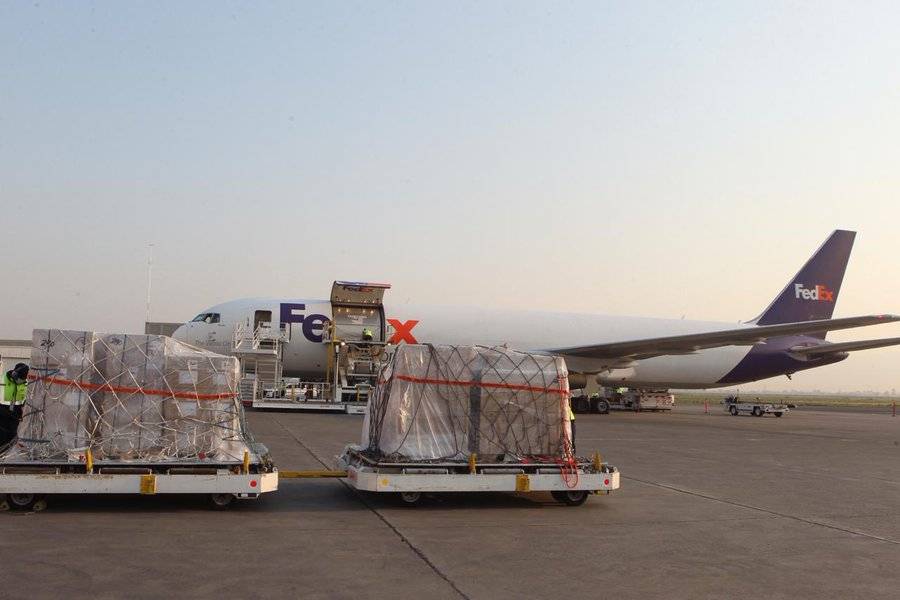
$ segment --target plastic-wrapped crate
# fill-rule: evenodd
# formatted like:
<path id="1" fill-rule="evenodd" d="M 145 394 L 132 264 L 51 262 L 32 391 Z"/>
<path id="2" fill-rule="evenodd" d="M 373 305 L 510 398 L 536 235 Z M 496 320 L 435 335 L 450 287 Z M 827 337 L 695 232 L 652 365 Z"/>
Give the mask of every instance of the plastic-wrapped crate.
<path id="1" fill-rule="evenodd" d="M 165 339 L 156 335 L 98 335 L 93 362 L 96 382 L 102 386 L 92 396 L 98 422 L 94 437 L 96 457 L 126 460 L 156 456 L 164 453 L 164 438 L 165 424 L 160 411 L 165 401 L 163 397 L 145 394 L 145 390 L 165 390 L 162 378 L 167 362 Z"/>
<path id="2" fill-rule="evenodd" d="M 92 332 L 57 330 L 50 330 L 41 335 L 34 331 L 32 354 L 34 365 L 40 360 L 41 368 L 50 373 L 57 379 L 71 381 L 73 385 L 54 387 L 52 391 L 52 401 L 42 404 L 40 420 L 32 419 L 33 410 L 27 402 L 24 411 L 27 417 L 19 427 L 20 435 L 27 429 L 30 435 L 51 440 L 52 445 L 60 449 L 86 448 L 97 426 L 96 412 L 91 410 L 92 405 L 90 387 L 94 375 L 93 360 L 96 337 Z M 29 385 L 29 400 L 41 385 L 31 381 Z M 32 376 L 38 371 L 32 370 Z"/>
<path id="3" fill-rule="evenodd" d="M 362 445 L 370 454 L 386 460 L 405 461 L 467 460 L 474 453 L 480 460 L 521 460 L 529 457 L 554 458 L 567 456 L 571 436 L 566 405 L 569 393 L 567 372 L 563 359 L 499 348 L 466 346 L 400 345 L 383 368 L 364 423 Z"/>
<path id="4" fill-rule="evenodd" d="M 49 329 L 34 331 L 30 383 L 18 440 L 0 459 L 7 462 L 29 460 L 80 460 L 90 448 L 95 461 L 128 462 L 178 462 L 204 460 L 229 463 L 242 461 L 244 452 L 250 450 L 250 440 L 243 427 L 242 408 L 237 397 L 239 369 L 236 359 L 212 353 L 164 336 L 98 333 Z"/>

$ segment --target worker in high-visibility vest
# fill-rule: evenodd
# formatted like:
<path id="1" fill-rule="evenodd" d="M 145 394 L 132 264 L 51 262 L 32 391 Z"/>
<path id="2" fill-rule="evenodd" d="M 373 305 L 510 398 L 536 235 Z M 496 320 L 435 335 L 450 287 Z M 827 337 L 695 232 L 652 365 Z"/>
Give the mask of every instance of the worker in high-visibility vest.
<path id="1" fill-rule="evenodd" d="M 365 341 L 372 341 L 374 337 L 374 335 L 372 329 L 368 327 L 365 327 L 362 331 L 362 339 Z"/>
<path id="2" fill-rule="evenodd" d="M 570 398 L 567 404 L 567 416 L 569 421 L 571 433 L 571 440 L 570 440 L 572 452 L 574 455 L 575 451 L 575 435 L 576 431 L 575 422 L 575 414 L 572 407 L 572 399 Z"/>
<path id="3" fill-rule="evenodd" d="M 3 379 L 4 387 L 2 400 L 0 400 L 0 450 L 16 438 L 19 423 L 22 417 L 26 395 L 29 367 L 23 363 L 18 363 L 13 369 L 5 373 Z"/>

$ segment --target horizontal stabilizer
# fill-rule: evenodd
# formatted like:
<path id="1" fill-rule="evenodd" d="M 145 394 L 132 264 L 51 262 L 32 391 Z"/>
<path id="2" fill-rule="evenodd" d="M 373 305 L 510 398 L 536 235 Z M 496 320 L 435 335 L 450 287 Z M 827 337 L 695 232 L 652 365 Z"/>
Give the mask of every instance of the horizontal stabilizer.
<path id="1" fill-rule="evenodd" d="M 746 326 L 739 328 L 701 333 L 652 338 L 548 350 L 548 352 L 559 355 L 615 361 L 623 359 L 639 360 L 663 355 L 686 354 L 702 349 L 734 345 L 751 345 L 765 341 L 770 338 L 792 335 L 811 335 L 824 332 L 888 323 L 900 320 L 900 316 L 885 314 L 832 319 L 827 319 L 759 326 Z"/>
<path id="2" fill-rule="evenodd" d="M 797 347 L 791 348 L 791 352 L 809 357 L 818 357 L 838 353 L 843 353 L 862 350 L 878 348 L 895 345 L 900 345 L 900 337 L 866 340 L 826 344 L 804 347 Z"/>

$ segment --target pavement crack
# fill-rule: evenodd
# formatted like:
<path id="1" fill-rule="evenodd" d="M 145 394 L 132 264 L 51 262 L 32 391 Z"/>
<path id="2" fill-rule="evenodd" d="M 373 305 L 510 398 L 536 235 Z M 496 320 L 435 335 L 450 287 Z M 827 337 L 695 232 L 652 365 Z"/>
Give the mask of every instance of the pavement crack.
<path id="1" fill-rule="evenodd" d="M 410 540 L 374 506 L 368 500 L 365 496 L 342 479 L 338 479 L 340 483 L 354 493 L 363 505 L 371 512 L 409 548 L 431 571 L 443 580 L 462 598 L 466 600 L 472 599 L 458 587 L 453 580 L 428 558 L 424 551 L 419 548 Z M 301 438 L 279 421 L 275 420 L 279 426 L 321 465 L 327 469 L 332 468 L 326 463 L 309 447 L 303 442 Z"/>
<path id="2" fill-rule="evenodd" d="M 900 541 L 822 522 L 747 504 L 717 497 L 666 484 L 631 477 L 621 476 L 621 478 L 697 497 L 768 514 L 834 530 L 858 536 L 885 542 L 896 545 L 900 545 Z"/>
<path id="3" fill-rule="evenodd" d="M 302 441 L 302 439 L 289 429 L 280 421 L 276 419 L 275 422 L 293 439 L 314 459 L 327 470 L 331 470 L 332 467 L 324 462 L 317 454 Z"/>
<path id="4" fill-rule="evenodd" d="M 363 504 L 368 509 L 374 514 L 422 561 L 438 576 L 442 579 L 462 598 L 466 600 L 471 600 L 469 596 L 462 591 L 441 569 L 430 560 L 424 552 L 414 544 L 392 523 L 375 507 L 371 505 L 365 497 L 361 495 L 359 491 L 354 489 L 341 479 L 341 483 L 346 486 L 354 492 Z"/>

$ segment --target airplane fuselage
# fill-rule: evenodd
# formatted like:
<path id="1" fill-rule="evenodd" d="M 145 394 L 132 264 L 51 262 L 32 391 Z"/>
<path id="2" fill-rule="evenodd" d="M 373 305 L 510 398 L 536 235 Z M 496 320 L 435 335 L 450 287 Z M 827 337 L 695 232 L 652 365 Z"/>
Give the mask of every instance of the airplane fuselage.
<path id="1" fill-rule="evenodd" d="M 387 303 L 384 309 L 386 319 L 384 335 L 387 342 L 406 343 L 504 345 L 520 350 L 543 351 L 558 348 L 733 329 L 736 325 L 731 323 L 570 313 L 436 306 L 394 305 Z M 848 355 L 840 354 L 809 360 L 791 353 L 789 349 L 796 346 L 823 344 L 823 340 L 814 337 L 788 336 L 749 346 L 728 346 L 699 350 L 690 354 L 663 356 L 634 361 L 613 368 L 597 360 L 573 357 L 566 358 L 570 371 L 594 375 L 600 384 L 650 388 L 708 388 L 739 384 L 838 362 Z M 283 363 L 285 375 L 308 378 L 323 377 L 325 370 L 328 345 L 321 342 L 323 334 L 332 317 L 332 304 L 328 300 L 274 299 L 258 298 L 231 301 L 211 307 L 200 313 L 218 315 L 215 322 L 193 321 L 179 328 L 175 337 L 220 353 L 230 353 L 234 328 L 240 322 L 252 323 L 254 313 L 270 313 L 272 327 L 282 327 L 288 339 L 284 346 Z"/>

